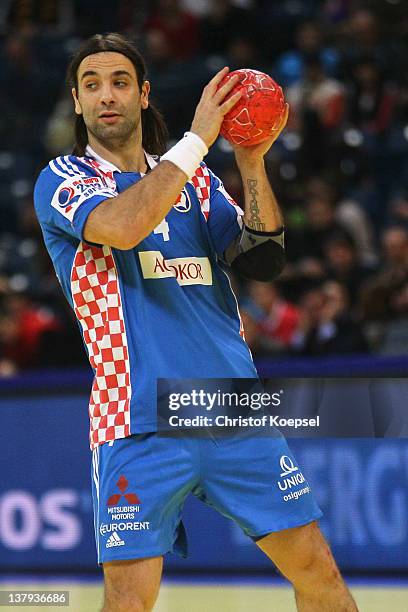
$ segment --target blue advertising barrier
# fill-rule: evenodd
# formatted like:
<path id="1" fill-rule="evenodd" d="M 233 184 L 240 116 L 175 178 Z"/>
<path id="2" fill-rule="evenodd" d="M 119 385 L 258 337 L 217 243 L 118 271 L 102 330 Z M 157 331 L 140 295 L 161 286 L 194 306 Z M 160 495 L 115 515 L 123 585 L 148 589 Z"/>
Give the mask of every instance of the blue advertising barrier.
<path id="1" fill-rule="evenodd" d="M 0 484 L 0 569 L 58 569 L 70 571 L 96 568 L 92 506 L 90 494 L 90 453 L 88 443 L 87 393 L 82 389 L 84 381 L 63 376 L 58 382 L 59 388 L 45 390 L 43 384 L 28 388 L 20 382 L 0 387 L 0 457 L 2 470 Z M 382 571 L 408 571 L 408 439 L 308 439 L 292 439 L 290 443 L 324 513 L 321 525 L 343 570 Z M 269 569 L 269 562 L 251 541 L 233 523 L 191 497 L 185 505 L 184 520 L 189 540 L 189 558 L 185 560 L 170 554 L 167 559 L 167 569 Z"/>

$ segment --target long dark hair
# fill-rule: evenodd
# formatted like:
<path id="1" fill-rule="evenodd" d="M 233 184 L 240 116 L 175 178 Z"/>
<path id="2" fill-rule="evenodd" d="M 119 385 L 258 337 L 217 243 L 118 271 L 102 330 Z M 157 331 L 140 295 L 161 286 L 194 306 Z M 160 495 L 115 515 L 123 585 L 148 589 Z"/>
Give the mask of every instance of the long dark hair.
<path id="1" fill-rule="evenodd" d="M 120 34 L 116 33 L 97 34 L 84 41 L 72 57 L 67 70 L 67 84 L 78 92 L 78 69 L 83 59 L 90 55 L 102 52 L 117 52 L 127 57 L 134 64 L 140 91 L 147 76 L 146 66 L 142 56 L 134 43 Z M 158 109 L 149 102 L 148 109 L 142 109 L 142 146 L 149 154 L 160 155 L 165 152 L 168 135 L 168 131 L 162 115 Z M 75 122 L 75 131 L 76 143 L 72 154 L 80 156 L 84 155 L 88 140 L 86 127 L 82 115 L 76 115 Z"/>

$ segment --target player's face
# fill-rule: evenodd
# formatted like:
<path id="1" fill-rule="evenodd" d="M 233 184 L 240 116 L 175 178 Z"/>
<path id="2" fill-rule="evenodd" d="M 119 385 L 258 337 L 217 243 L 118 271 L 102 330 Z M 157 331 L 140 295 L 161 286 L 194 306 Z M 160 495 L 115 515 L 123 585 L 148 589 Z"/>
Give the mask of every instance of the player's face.
<path id="1" fill-rule="evenodd" d="M 104 145 L 114 144 L 116 146 L 126 143 L 131 137 L 139 136 L 141 142 L 141 109 L 148 108 L 148 98 L 150 86 L 148 81 L 144 81 L 141 92 L 138 83 L 135 68 L 131 61 L 124 55 L 114 52 L 102 52 L 85 57 L 78 69 L 78 90 L 72 89 L 75 105 L 75 113 L 82 114 L 88 132 Z"/>

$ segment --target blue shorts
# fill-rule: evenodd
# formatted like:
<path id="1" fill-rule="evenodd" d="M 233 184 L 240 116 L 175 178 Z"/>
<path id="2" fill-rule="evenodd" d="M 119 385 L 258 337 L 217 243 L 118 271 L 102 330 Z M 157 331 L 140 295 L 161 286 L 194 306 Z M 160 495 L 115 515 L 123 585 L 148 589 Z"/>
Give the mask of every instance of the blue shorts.
<path id="1" fill-rule="evenodd" d="M 94 521 L 99 563 L 108 561 L 160 556 L 171 551 L 186 556 L 187 551 L 185 534 L 181 519 L 183 503 L 190 492 L 225 516 L 236 521 L 247 535 L 256 539 L 273 532 L 306 524 L 320 517 L 322 513 L 315 502 L 309 487 L 283 437 L 258 437 L 242 435 L 217 439 L 209 438 L 185 438 L 161 437 L 154 433 L 134 435 L 101 445 L 93 451 L 92 472 L 92 486 L 94 509 Z"/>

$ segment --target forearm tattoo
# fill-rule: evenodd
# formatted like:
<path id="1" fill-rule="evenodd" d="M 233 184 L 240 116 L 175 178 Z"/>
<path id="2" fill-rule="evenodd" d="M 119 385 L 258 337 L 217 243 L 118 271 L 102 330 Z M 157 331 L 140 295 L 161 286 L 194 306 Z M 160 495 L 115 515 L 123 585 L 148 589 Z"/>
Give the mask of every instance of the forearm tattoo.
<path id="1" fill-rule="evenodd" d="M 259 193 L 257 189 L 257 179 L 247 179 L 248 190 L 250 195 L 249 208 L 249 217 L 246 221 L 246 225 L 250 228 L 257 231 L 265 231 L 265 223 L 261 222 L 259 207 L 257 197 Z"/>

